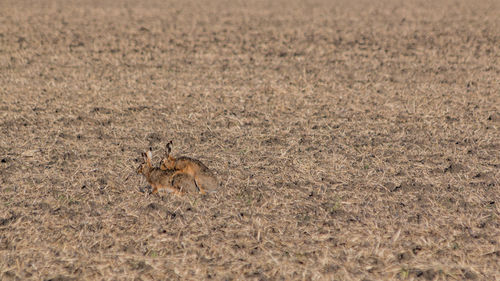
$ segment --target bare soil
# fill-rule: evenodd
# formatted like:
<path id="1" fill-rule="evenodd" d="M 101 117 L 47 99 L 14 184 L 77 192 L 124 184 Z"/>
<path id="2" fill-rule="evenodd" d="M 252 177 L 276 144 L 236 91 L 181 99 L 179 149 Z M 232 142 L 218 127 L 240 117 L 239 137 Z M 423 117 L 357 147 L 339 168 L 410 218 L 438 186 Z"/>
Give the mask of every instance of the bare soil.
<path id="1" fill-rule="evenodd" d="M 398 1 L 394 0 L 236 1 L 108 1 L 24 1 L 4 0 L 0 2 L 0 280 L 12 280 L 500 280 L 500 1 Z M 168 140 L 174 140 L 173 154 L 197 158 L 214 170 L 223 185 L 215 195 L 178 197 L 171 194 L 149 195 L 146 181 L 134 172 L 142 153 L 152 146 L 158 164 Z"/>

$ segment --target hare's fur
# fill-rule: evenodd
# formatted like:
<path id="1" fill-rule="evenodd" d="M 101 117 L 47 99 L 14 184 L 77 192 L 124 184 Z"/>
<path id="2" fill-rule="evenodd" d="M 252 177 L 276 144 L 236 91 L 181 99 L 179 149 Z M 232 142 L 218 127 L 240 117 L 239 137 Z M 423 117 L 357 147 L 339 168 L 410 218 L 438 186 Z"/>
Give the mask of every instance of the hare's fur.
<path id="1" fill-rule="evenodd" d="M 166 171 L 171 170 L 175 171 L 172 178 L 180 174 L 187 174 L 193 177 L 197 188 L 198 188 L 200 193 L 204 194 L 207 192 L 216 192 L 218 186 L 218 182 L 216 177 L 209 168 L 200 161 L 199 160 L 183 156 L 181 157 L 175 158 L 170 155 L 172 142 L 171 140 L 167 145 L 166 156 L 162 161 L 160 168 L 161 169 Z"/>
<path id="2" fill-rule="evenodd" d="M 188 192 L 192 192 L 197 189 L 193 178 L 191 175 L 184 173 L 175 173 L 178 172 L 171 169 L 163 170 L 157 167 L 152 167 L 151 160 L 152 156 L 151 151 L 146 152 L 148 153 L 143 153 L 144 162 L 137 168 L 137 173 L 144 175 L 148 182 L 151 186 L 153 188 L 152 192 L 153 194 L 157 193 L 159 189 L 165 189 L 178 195 L 182 195 Z"/>

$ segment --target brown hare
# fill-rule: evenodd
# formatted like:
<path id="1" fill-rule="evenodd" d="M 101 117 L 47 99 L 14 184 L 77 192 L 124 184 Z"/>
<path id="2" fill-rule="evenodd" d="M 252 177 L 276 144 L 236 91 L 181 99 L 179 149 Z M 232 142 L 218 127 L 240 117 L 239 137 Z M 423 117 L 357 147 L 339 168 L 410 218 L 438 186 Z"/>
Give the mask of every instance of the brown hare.
<path id="1" fill-rule="evenodd" d="M 218 186 L 218 182 L 216 177 L 209 168 L 200 161 L 199 160 L 183 156 L 175 158 L 170 155 L 172 144 L 171 140 L 166 147 L 166 157 L 162 161 L 160 169 L 165 170 L 173 170 L 175 171 L 171 178 L 173 178 L 179 174 L 187 174 L 193 177 L 195 182 L 196 186 L 201 194 L 205 194 L 207 192 L 211 193 L 216 192 Z"/>
<path id="2" fill-rule="evenodd" d="M 167 170 L 163 170 L 157 167 L 153 167 L 151 163 L 152 155 L 151 150 L 147 152 L 142 154 L 143 158 L 143 162 L 137 169 L 137 173 L 144 175 L 150 185 L 153 189 L 151 194 L 156 194 L 159 189 L 167 189 L 167 191 L 172 192 L 178 195 L 183 195 L 188 192 L 194 192 L 198 190 L 194 182 L 194 178 L 190 175 L 185 173 L 177 173 L 173 169 Z"/>

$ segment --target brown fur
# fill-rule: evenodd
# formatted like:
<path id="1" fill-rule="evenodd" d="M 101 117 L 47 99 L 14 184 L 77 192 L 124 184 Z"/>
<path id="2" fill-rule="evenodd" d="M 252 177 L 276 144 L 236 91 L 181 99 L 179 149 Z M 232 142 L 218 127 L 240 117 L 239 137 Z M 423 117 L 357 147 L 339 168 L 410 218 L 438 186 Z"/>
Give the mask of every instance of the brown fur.
<path id="1" fill-rule="evenodd" d="M 194 179 L 195 183 L 198 188 L 200 193 L 204 194 L 207 192 L 215 192 L 218 186 L 218 182 L 215 176 L 210 169 L 199 160 L 188 157 L 183 156 L 176 158 L 170 155 L 172 142 L 171 140 L 167 145 L 166 157 L 162 161 L 160 169 L 165 170 L 174 170 L 175 172 L 172 176 L 172 178 L 181 173 L 191 175 Z"/>
<path id="2" fill-rule="evenodd" d="M 178 173 L 171 169 L 163 170 L 157 167 L 153 167 L 151 163 L 151 153 L 150 152 L 146 153 L 143 153 L 144 162 L 137 168 L 137 173 L 145 176 L 148 182 L 153 188 L 152 193 L 154 194 L 158 192 L 158 189 L 167 189 L 167 191 L 172 192 L 178 195 L 182 195 L 187 192 L 191 192 L 196 189 L 193 178 L 191 175 L 184 173 Z"/>

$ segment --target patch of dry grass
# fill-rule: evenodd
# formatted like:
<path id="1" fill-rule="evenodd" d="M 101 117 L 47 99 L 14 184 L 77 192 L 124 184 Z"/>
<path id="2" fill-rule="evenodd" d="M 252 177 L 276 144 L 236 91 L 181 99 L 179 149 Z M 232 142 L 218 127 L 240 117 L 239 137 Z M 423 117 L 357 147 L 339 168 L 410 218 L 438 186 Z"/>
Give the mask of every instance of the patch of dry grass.
<path id="1" fill-rule="evenodd" d="M 298 280 L 466 279 L 493 280 L 500 278 L 499 172 L 500 158 L 500 47 L 500 7 L 497 1 L 462 2 L 336 1 L 187 1 L 177 2 L 153 1 L 2 1 L 0 14 L 0 280 L 134 279 L 139 280 L 213 279 Z M 216 195 L 176 197 L 163 192 L 160 196 L 147 196 L 144 179 L 133 173 L 141 152 L 152 146 L 157 164 L 167 140 L 174 139 L 174 154 L 199 158 L 217 173 L 224 186 Z"/>

